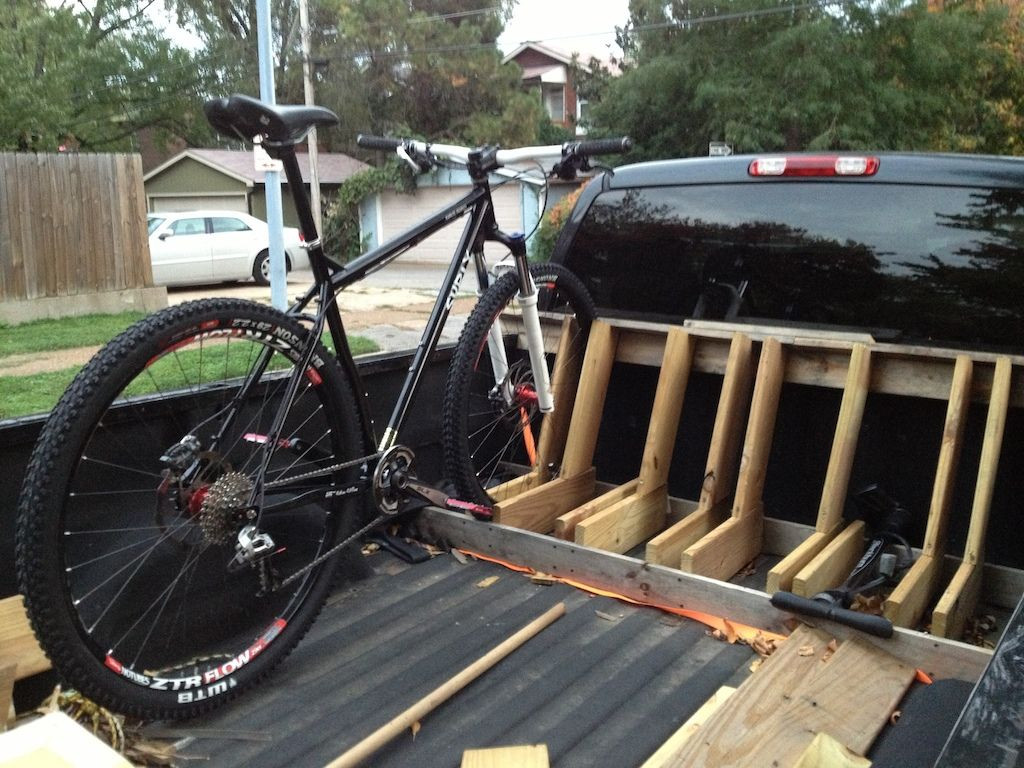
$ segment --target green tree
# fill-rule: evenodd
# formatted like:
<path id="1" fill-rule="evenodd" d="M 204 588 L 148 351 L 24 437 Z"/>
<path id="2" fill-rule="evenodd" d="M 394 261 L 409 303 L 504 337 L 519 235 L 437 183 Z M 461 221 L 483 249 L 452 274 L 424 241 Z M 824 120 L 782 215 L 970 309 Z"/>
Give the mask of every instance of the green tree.
<path id="1" fill-rule="evenodd" d="M 503 65 L 495 41 L 511 7 L 511 0 L 502 0 L 496 13 L 494 0 L 337 0 L 337 41 L 322 52 L 330 60 L 330 70 L 318 88 L 318 100 L 343 112 L 341 138 L 349 142 L 356 131 L 423 136 L 438 140 L 519 144 L 533 140 L 542 108 L 520 88 L 520 70 L 514 65 Z"/>
<path id="2" fill-rule="evenodd" d="M 774 0 L 736 0 L 727 6 L 709 0 L 631 0 L 631 20 L 621 36 L 627 60 L 623 75 L 606 83 L 594 97 L 593 118 L 599 132 L 628 133 L 638 142 L 635 157 L 705 155 L 709 141 L 724 140 L 740 151 L 860 148 L 1013 152 L 1018 147 L 1022 88 L 1019 19 L 1008 19 L 1006 9 L 995 4 L 949 3 L 942 12 L 928 12 L 923 2 L 857 0 L 841 7 L 812 5 L 780 7 Z"/>
<path id="3" fill-rule="evenodd" d="M 520 71 L 514 64 L 503 65 L 495 42 L 515 0 L 347 0 L 309 0 L 311 44 L 317 102 L 334 110 L 341 120 L 337 129 L 320 132 L 319 140 L 332 150 L 357 152 L 353 139 L 358 132 L 417 135 L 446 141 L 524 143 L 534 140 L 542 109 L 520 86 Z M 217 70 L 222 92 L 257 93 L 256 20 L 250 0 L 174 0 L 179 22 L 204 40 L 206 57 Z M 273 5 L 272 31 L 275 54 L 276 99 L 283 104 L 304 101 L 296 0 L 281 0 Z"/>
<path id="4" fill-rule="evenodd" d="M 0 149 L 56 150 L 62 143 L 87 149 L 118 150 L 132 148 L 134 135 L 142 128 L 153 127 L 188 138 L 205 135 L 205 125 L 196 111 L 197 96 L 205 89 L 205 72 L 189 52 L 171 44 L 144 14 L 150 2 L 143 0 L 98 0 L 92 5 L 50 7 L 40 0 L 5 3 L 0 10 L 0 92 L 4 93 L 4 108 L 0 112 Z"/>

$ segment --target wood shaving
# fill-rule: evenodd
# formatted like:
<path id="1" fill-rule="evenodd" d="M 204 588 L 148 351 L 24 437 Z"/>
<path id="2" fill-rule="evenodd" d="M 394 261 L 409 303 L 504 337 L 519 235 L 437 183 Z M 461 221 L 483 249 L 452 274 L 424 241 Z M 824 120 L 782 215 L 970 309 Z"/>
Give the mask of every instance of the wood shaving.
<path id="1" fill-rule="evenodd" d="M 465 554 L 458 550 L 453 549 L 449 552 L 455 560 L 456 559 L 459 563 L 464 565 L 468 563 L 468 559 Z"/>
<path id="2" fill-rule="evenodd" d="M 990 648 L 994 647 L 994 643 L 986 638 L 990 634 L 995 630 L 997 626 L 995 617 L 991 615 L 971 616 L 965 623 L 963 638 L 964 641 L 973 645 Z"/>
<path id="3" fill-rule="evenodd" d="M 821 659 L 823 662 L 828 661 L 838 648 L 838 641 L 834 638 L 832 638 L 827 645 Z"/>
<path id="4" fill-rule="evenodd" d="M 879 594 L 868 596 L 857 594 L 851 605 L 852 610 L 867 614 L 879 616 L 883 615 L 885 598 L 883 595 Z"/>
<path id="5" fill-rule="evenodd" d="M 475 585 L 479 588 L 487 588 L 491 586 L 500 580 L 500 576 L 491 576 L 482 580 Z"/>
<path id="6" fill-rule="evenodd" d="M 622 615 L 618 615 L 618 616 L 600 611 L 601 610 L 595 610 L 595 614 L 600 618 L 607 621 L 614 622 L 619 621 L 622 617 Z"/>
<path id="7" fill-rule="evenodd" d="M 124 756 L 135 766 L 171 766 L 181 759 L 172 741 L 164 741 L 143 735 L 140 721 L 116 714 L 93 702 L 74 690 L 62 691 L 59 685 L 38 708 L 18 718 L 19 723 L 58 711 L 62 712 L 91 732 L 99 739 Z"/>
<path id="8" fill-rule="evenodd" d="M 894 710 L 890 716 L 889 721 L 893 726 L 898 723 L 902 715 L 901 710 Z"/>
<path id="9" fill-rule="evenodd" d="M 798 650 L 798 655 L 802 657 L 807 657 L 815 655 L 816 651 L 814 646 L 809 644 L 801 646 Z"/>
<path id="10" fill-rule="evenodd" d="M 410 727 L 414 741 L 421 728 L 421 723 L 418 721 L 414 721 Z"/>
<path id="11" fill-rule="evenodd" d="M 724 641 L 728 641 L 728 638 L 725 633 L 718 629 L 715 629 L 708 632 L 710 636 L 717 640 Z"/>
<path id="12" fill-rule="evenodd" d="M 756 652 L 761 659 L 767 658 L 777 650 L 777 643 L 775 639 L 766 637 L 758 630 L 753 640 L 749 642 L 749 646 Z"/>
<path id="13" fill-rule="evenodd" d="M 764 662 L 764 657 L 758 657 L 753 660 L 749 666 L 749 671 L 752 673 L 757 671 L 761 666 Z"/>
<path id="14" fill-rule="evenodd" d="M 369 542 L 362 545 L 361 550 L 362 555 L 369 556 L 378 553 L 381 549 L 380 545 L 374 542 Z"/>
<path id="15" fill-rule="evenodd" d="M 549 574 L 537 572 L 530 576 L 530 580 L 532 583 L 544 586 L 551 586 L 557 582 L 557 578 Z"/>
<path id="16" fill-rule="evenodd" d="M 756 573 L 756 558 L 746 564 L 734 577 L 734 579 L 741 579 L 752 575 Z"/>

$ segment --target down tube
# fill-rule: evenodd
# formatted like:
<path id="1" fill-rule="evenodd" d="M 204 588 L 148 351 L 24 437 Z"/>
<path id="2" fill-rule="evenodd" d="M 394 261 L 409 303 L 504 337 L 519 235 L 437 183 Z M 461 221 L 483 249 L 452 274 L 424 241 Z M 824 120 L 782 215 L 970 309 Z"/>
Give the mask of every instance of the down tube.
<path id="1" fill-rule="evenodd" d="M 382 452 L 395 444 L 422 375 L 428 357 L 435 349 L 456 294 L 467 269 L 471 253 L 471 248 L 489 211 L 490 200 L 486 197 L 475 204 L 472 215 L 467 222 L 424 331 L 417 348 L 407 376 L 390 420 L 377 450 Z"/>

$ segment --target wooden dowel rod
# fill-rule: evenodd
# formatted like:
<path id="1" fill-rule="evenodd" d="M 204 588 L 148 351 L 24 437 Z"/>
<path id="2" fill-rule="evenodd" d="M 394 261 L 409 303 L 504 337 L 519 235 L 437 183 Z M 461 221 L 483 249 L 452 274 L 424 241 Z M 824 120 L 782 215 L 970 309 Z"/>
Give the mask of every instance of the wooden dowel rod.
<path id="1" fill-rule="evenodd" d="M 357 765 L 422 718 L 556 620 L 565 614 L 565 603 L 558 603 L 453 677 L 333 761 L 325 768 L 350 768 Z"/>

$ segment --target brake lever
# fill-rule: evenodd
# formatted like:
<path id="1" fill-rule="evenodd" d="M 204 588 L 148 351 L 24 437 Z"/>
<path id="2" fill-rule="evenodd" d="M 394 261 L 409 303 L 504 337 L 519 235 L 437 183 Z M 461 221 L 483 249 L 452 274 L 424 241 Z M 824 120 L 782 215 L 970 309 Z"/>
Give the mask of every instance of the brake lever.
<path id="1" fill-rule="evenodd" d="M 414 155 L 409 152 L 406 146 L 399 146 L 396 150 L 396 154 L 411 167 L 415 174 L 419 174 L 429 172 L 434 167 L 435 163 L 432 157 L 421 158 L 419 155 Z"/>

